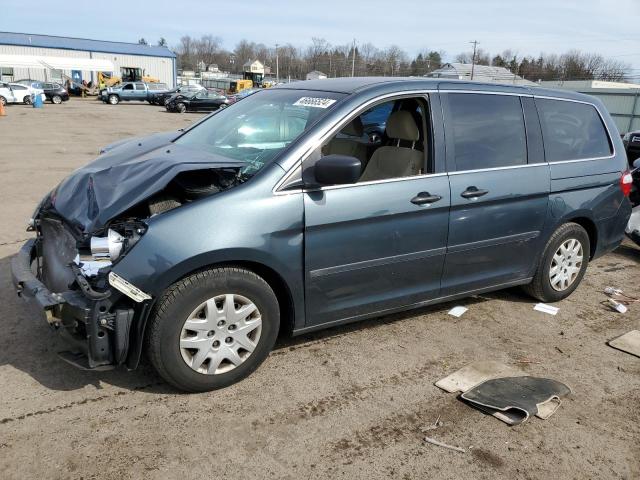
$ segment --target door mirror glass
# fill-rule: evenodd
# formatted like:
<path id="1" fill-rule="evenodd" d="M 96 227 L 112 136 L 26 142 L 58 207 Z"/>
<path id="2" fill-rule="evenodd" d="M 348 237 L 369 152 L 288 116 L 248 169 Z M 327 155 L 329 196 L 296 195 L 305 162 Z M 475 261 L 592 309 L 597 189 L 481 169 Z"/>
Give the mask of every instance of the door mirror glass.
<path id="1" fill-rule="evenodd" d="M 356 183 L 360 177 L 362 167 L 359 158 L 345 155 L 333 154 L 321 157 L 316 163 L 314 167 L 314 174 L 316 182 L 320 185 L 326 185 L 347 184 Z"/>
<path id="2" fill-rule="evenodd" d="M 633 162 L 633 164 L 634 168 L 639 169 L 640 169 L 640 158 L 639 158 L 637 159 Z"/>

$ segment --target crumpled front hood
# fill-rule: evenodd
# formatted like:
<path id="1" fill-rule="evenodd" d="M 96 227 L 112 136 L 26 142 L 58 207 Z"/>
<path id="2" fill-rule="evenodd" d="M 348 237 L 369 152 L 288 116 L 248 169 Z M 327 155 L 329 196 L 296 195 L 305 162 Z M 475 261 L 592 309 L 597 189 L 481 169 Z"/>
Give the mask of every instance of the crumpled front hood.
<path id="1" fill-rule="evenodd" d="M 164 188 L 178 173 L 194 170 L 216 168 L 241 168 L 246 162 L 226 158 L 199 150 L 172 143 L 181 133 L 170 132 L 132 140 L 114 146 L 94 161 L 74 172 L 64 180 L 60 184 L 43 203 L 43 209 L 53 211 L 84 233 L 91 233 L 104 227 L 110 220 Z"/>

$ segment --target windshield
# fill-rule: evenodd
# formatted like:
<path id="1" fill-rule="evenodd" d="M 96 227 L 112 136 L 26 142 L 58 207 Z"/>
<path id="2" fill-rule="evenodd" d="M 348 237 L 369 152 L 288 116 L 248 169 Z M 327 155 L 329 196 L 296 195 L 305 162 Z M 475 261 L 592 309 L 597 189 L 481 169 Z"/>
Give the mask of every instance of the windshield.
<path id="1" fill-rule="evenodd" d="M 316 91 L 278 89 L 261 91 L 213 115 L 184 134 L 175 143 L 197 148 L 229 158 L 246 161 L 248 165 L 242 170 L 245 175 L 253 175 L 268 163 L 330 110 L 345 94 Z"/>

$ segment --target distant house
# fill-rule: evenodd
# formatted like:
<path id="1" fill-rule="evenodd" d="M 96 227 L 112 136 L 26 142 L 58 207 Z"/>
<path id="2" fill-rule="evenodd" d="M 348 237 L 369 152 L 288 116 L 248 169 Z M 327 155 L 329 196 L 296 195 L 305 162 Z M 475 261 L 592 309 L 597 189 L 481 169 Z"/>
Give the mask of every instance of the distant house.
<path id="1" fill-rule="evenodd" d="M 311 80 L 326 79 L 327 75 L 324 73 L 320 71 L 315 70 L 310 72 L 306 74 L 306 80 Z"/>
<path id="2" fill-rule="evenodd" d="M 249 60 L 243 66 L 243 72 L 258 74 L 264 75 L 265 71 L 265 69 L 264 64 L 257 60 L 253 61 Z"/>
<path id="3" fill-rule="evenodd" d="M 471 80 L 480 82 L 510 84 L 525 85 L 538 85 L 533 82 L 526 80 L 519 76 L 502 67 L 479 65 L 474 65 L 472 69 L 472 64 L 454 63 L 447 63 L 440 68 L 429 73 L 427 77 L 448 79 L 465 80 Z M 472 74 L 473 69 L 473 78 L 471 78 Z"/>

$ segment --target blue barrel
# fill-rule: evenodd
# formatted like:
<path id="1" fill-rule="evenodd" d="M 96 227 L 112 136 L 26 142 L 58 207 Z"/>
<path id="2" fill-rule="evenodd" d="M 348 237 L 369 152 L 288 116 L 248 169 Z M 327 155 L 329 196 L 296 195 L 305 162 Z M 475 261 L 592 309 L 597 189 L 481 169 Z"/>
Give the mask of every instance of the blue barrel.
<path id="1" fill-rule="evenodd" d="M 43 103 L 42 98 L 40 94 L 36 94 L 35 96 L 34 94 L 33 104 L 33 108 L 43 108 Z"/>

